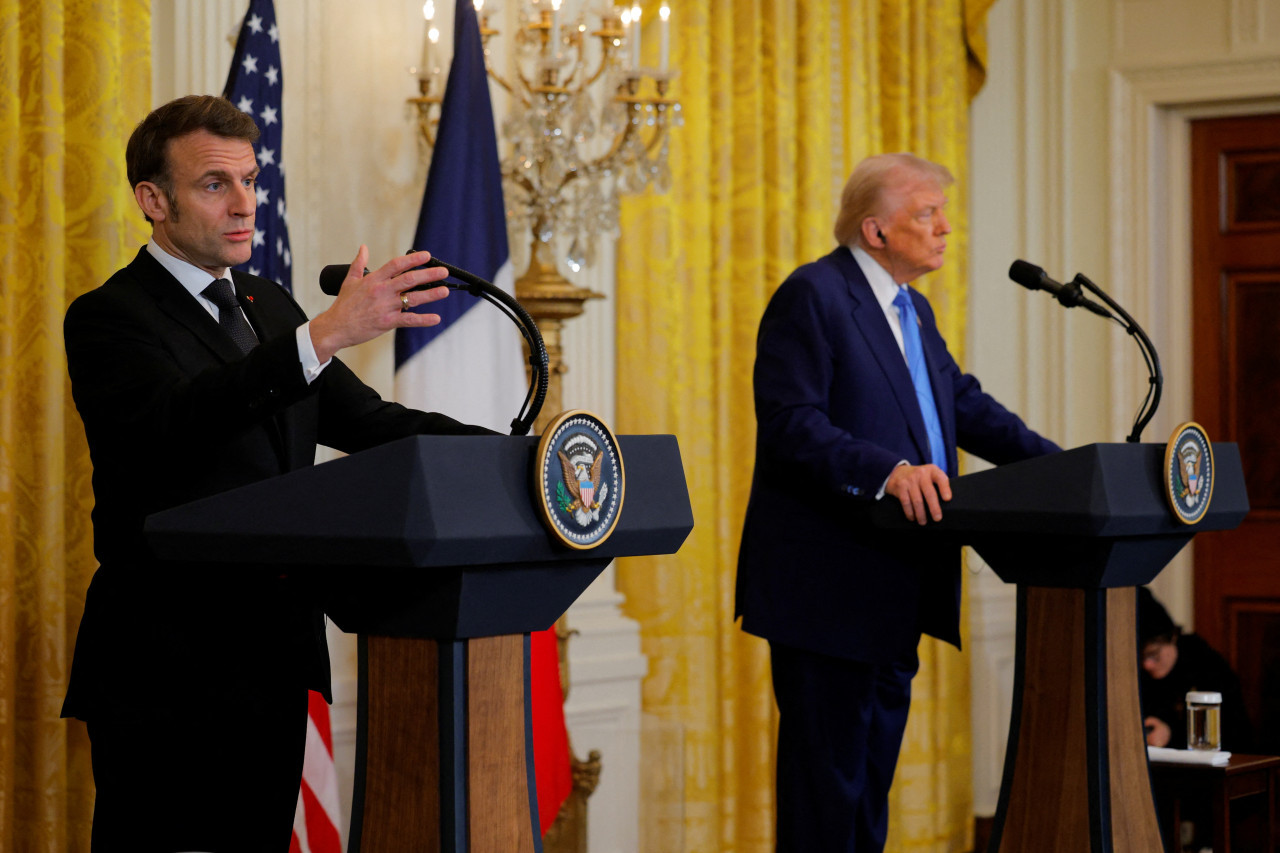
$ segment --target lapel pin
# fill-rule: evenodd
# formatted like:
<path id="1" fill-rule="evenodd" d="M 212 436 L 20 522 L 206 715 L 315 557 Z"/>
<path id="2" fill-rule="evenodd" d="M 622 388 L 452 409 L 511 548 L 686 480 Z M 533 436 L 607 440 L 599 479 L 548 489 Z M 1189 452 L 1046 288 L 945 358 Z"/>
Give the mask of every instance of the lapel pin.
<path id="1" fill-rule="evenodd" d="M 246 294 L 246 298 L 250 303 L 254 302 L 254 297 L 251 295 Z"/>

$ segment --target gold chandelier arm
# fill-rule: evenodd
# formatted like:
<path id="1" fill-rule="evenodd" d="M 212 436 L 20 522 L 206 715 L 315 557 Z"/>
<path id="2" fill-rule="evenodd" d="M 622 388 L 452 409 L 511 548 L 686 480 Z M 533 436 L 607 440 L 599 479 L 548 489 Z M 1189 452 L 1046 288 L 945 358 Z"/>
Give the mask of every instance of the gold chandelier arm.
<path id="1" fill-rule="evenodd" d="M 438 119 L 431 114 L 441 105 L 441 98 L 437 96 L 424 94 L 418 97 L 408 98 L 407 102 L 416 108 L 418 115 L 418 125 L 422 136 L 429 148 L 434 148 L 435 138 L 432 128 L 438 123 Z"/>
<path id="2" fill-rule="evenodd" d="M 583 84 L 583 89 L 589 88 L 599 79 L 610 65 L 609 48 L 605 48 L 598 67 Z"/>
<path id="3" fill-rule="evenodd" d="M 627 138 L 635 132 L 629 118 L 623 131 L 616 135 L 610 148 L 606 153 L 588 163 L 587 168 L 594 172 L 609 166 L 618 155 Z"/>
<path id="4" fill-rule="evenodd" d="M 527 192 L 531 196 L 535 195 L 536 188 L 531 181 L 518 171 L 514 169 L 510 169 L 504 175 L 504 177 L 516 184 Z"/>
<path id="5" fill-rule="evenodd" d="M 502 76 L 486 64 L 486 72 L 489 78 L 498 84 L 503 89 L 513 96 L 520 97 L 524 105 L 528 107 L 528 101 L 524 99 L 522 93 L 517 92 Z"/>
<path id="6" fill-rule="evenodd" d="M 662 113 L 659 113 L 652 136 L 648 143 L 644 145 L 646 154 L 652 153 L 666 136 L 667 128 L 667 122 Z"/>

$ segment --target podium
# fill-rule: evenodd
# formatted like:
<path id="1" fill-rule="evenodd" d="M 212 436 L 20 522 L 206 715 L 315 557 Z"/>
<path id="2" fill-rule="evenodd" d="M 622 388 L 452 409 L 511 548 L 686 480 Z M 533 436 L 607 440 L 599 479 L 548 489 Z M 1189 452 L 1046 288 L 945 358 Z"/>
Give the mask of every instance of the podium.
<path id="1" fill-rule="evenodd" d="M 529 632 L 548 628 L 616 556 L 675 553 L 693 527 L 692 513 L 675 436 L 619 436 L 626 477 L 623 508 L 611 537 L 592 550 L 578 551 L 554 543 L 537 516 L 531 482 L 537 437 L 421 436 L 408 438 L 151 515 L 147 522 L 147 537 L 160 558 L 258 566 L 305 581 L 339 629 L 359 635 L 358 749 L 348 852 L 540 853 L 530 716 Z"/>
<path id="2" fill-rule="evenodd" d="M 906 522 L 896 501 L 881 502 L 872 513 L 878 527 L 933 533 L 973 547 L 1003 581 L 1017 585 L 1017 653 L 1012 716 L 999 803 L 988 851 L 997 853 L 1029 851 L 1163 853 L 1153 801 L 1138 694 L 1135 586 L 1148 583 L 1199 531 L 1234 529 L 1249 511 L 1238 449 L 1235 444 L 1214 444 L 1215 478 L 1209 510 L 1195 526 L 1176 520 L 1162 489 L 1165 445 L 1133 443 L 1089 445 L 956 478 L 941 521 L 922 528 Z"/>

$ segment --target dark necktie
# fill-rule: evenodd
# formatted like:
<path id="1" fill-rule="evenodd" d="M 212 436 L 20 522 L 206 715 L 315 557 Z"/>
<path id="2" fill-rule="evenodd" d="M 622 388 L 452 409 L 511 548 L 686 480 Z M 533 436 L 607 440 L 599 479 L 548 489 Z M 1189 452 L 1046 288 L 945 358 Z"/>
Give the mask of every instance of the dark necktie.
<path id="1" fill-rule="evenodd" d="M 259 343 L 258 338 L 244 316 L 234 294 L 230 283 L 225 279 L 216 279 L 202 291 L 202 296 L 215 304 L 219 310 L 219 324 L 229 335 L 243 353 L 247 353 Z"/>
<path id="2" fill-rule="evenodd" d="M 917 316 L 907 288 L 901 286 L 892 303 L 898 307 L 905 354 L 909 370 L 928 435 L 932 463 L 947 473 L 947 455 L 938 414 L 925 361 Z"/>

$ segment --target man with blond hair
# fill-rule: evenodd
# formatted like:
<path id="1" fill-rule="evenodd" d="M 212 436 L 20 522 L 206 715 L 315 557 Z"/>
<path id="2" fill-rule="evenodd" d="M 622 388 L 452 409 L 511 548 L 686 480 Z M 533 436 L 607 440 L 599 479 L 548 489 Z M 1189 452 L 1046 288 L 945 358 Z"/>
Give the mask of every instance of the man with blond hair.
<path id="1" fill-rule="evenodd" d="M 754 477 L 740 551 L 736 609 L 745 631 L 768 639 L 780 719 L 777 768 L 777 850 L 781 853 L 882 851 L 887 829 L 887 798 L 905 728 L 920 636 L 925 633 L 959 646 L 959 549 L 924 535 L 887 535 L 870 526 L 861 508 L 880 499 L 898 500 L 907 519 L 921 525 L 940 520 L 957 467 L 957 446 L 999 465 L 1058 450 L 982 390 L 977 380 L 961 371 L 948 352 L 927 299 L 907 284 L 942 266 L 950 227 L 945 210 L 952 174 L 942 166 L 902 152 L 871 157 L 858 164 L 845 187 L 835 229 L 838 249 L 796 270 L 775 292 L 761 320 L 753 382 L 758 428 Z"/>

